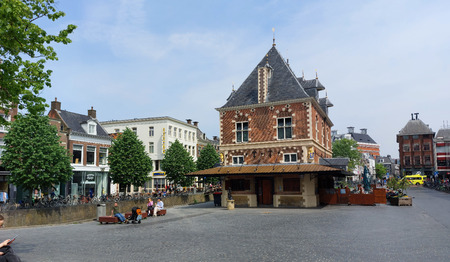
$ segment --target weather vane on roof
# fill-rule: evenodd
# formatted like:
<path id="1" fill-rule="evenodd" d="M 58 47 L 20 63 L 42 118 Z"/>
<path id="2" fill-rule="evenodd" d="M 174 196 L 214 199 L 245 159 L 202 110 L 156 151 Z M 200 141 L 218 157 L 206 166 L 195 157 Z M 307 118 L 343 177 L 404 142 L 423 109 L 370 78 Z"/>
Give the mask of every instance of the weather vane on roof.
<path id="1" fill-rule="evenodd" d="M 275 28 L 274 27 L 272 28 L 273 34 L 273 46 L 276 46 L 275 41 Z"/>

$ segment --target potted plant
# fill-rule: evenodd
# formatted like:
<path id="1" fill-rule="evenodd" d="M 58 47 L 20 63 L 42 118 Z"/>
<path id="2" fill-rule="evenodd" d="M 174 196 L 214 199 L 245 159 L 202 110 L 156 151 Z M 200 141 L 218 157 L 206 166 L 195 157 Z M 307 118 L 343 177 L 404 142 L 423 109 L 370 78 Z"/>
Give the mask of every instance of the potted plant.
<path id="1" fill-rule="evenodd" d="M 389 179 L 387 183 L 387 187 L 391 189 L 394 193 L 389 196 L 388 199 L 392 205 L 402 206 L 406 205 L 407 206 L 411 206 L 412 204 L 412 198 L 407 196 L 405 193 L 410 184 L 407 179 L 403 178 L 402 179 L 398 179 L 394 177 L 393 177 Z"/>

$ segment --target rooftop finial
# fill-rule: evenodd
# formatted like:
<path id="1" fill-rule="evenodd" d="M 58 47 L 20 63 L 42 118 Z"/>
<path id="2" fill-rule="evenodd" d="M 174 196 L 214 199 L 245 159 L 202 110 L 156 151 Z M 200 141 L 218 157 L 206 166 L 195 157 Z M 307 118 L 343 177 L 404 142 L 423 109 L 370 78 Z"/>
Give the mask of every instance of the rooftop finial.
<path id="1" fill-rule="evenodd" d="M 232 82 L 232 91 L 234 92 L 235 91 L 234 86 L 234 82 Z"/>
<path id="2" fill-rule="evenodd" d="M 273 34 L 273 47 L 277 46 L 276 45 L 275 42 L 275 28 L 272 28 Z"/>
<path id="3" fill-rule="evenodd" d="M 317 68 L 315 71 L 316 75 L 316 79 L 318 79 L 318 77 Z"/>
<path id="4" fill-rule="evenodd" d="M 302 68 L 302 79 L 305 80 L 304 71 Z"/>

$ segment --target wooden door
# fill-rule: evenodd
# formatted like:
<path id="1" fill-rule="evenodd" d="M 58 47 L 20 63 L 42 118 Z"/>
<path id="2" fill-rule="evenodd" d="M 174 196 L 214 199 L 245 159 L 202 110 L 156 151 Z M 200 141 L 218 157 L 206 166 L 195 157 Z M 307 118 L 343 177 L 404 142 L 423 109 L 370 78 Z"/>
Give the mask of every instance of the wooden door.
<path id="1" fill-rule="evenodd" d="M 261 179 L 257 181 L 258 195 L 258 204 L 261 205 L 273 205 L 273 180 L 271 179 Z"/>

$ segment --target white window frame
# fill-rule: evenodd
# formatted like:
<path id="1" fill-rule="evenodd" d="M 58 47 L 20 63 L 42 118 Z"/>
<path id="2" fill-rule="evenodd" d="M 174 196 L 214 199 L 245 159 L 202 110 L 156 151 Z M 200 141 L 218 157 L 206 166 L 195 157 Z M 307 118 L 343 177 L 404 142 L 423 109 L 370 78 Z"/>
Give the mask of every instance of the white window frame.
<path id="1" fill-rule="evenodd" d="M 297 153 L 287 153 L 283 154 L 283 159 L 284 163 L 294 163 L 298 162 L 298 157 Z M 286 156 L 287 157 L 289 158 L 287 162 L 286 160 Z M 294 160 L 292 159 L 295 158 Z"/>
<path id="2" fill-rule="evenodd" d="M 152 154 L 154 153 L 154 142 L 149 142 L 149 153 Z"/>
<path id="3" fill-rule="evenodd" d="M 108 165 L 108 148 L 104 147 L 100 147 L 99 152 L 99 165 Z M 102 163 L 102 159 L 101 155 L 104 154 L 105 154 L 104 161 L 104 163 Z M 106 151 L 104 152 L 101 151 Z"/>
<path id="4" fill-rule="evenodd" d="M 232 159 L 232 165 L 243 165 L 244 163 L 244 156 L 242 155 L 238 156 L 233 156 Z"/>
<path id="5" fill-rule="evenodd" d="M 84 153 L 84 146 L 79 144 L 74 144 L 72 150 L 72 155 L 74 150 L 75 152 L 75 147 L 81 147 L 81 156 L 78 163 L 72 162 L 72 164 L 79 165 L 83 165 Z"/>
<path id="6" fill-rule="evenodd" d="M 96 146 L 86 146 L 86 159 L 87 161 L 87 156 L 88 152 L 92 152 L 94 153 L 94 158 L 93 163 L 90 163 L 86 162 L 86 166 L 87 165 L 91 166 L 96 165 L 97 156 L 96 153 L 97 149 Z M 94 149 L 94 151 L 88 151 L 90 147 L 92 149 Z"/>
<path id="7" fill-rule="evenodd" d="M 247 121 L 243 121 L 241 122 L 236 122 L 235 127 L 236 144 L 237 143 L 248 143 L 249 141 L 249 122 Z M 244 134 L 246 134 L 247 135 L 246 140 L 244 138 Z M 246 123 L 247 125 L 246 129 L 244 129 L 244 126 Z"/>
<path id="8" fill-rule="evenodd" d="M 150 126 L 149 129 L 149 136 L 152 137 L 154 136 L 154 126 Z"/>
<path id="9" fill-rule="evenodd" d="M 292 121 L 292 117 L 279 117 L 281 118 L 277 118 L 277 140 L 283 140 L 292 139 L 293 134 Z M 286 137 L 286 130 L 289 129 L 290 129 L 290 137 Z M 291 123 L 288 127 L 286 124 L 286 119 L 290 119 L 291 121 Z M 280 129 L 283 129 L 283 138 L 280 138 L 280 134 L 279 133 Z M 279 120 L 283 119 L 283 125 L 281 126 L 279 126 Z"/>

